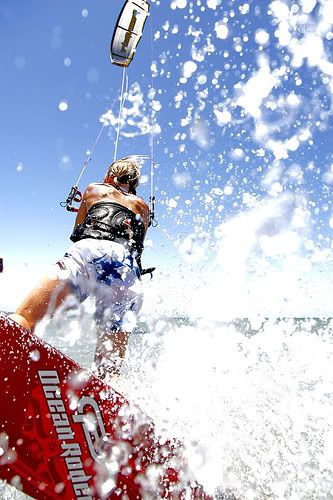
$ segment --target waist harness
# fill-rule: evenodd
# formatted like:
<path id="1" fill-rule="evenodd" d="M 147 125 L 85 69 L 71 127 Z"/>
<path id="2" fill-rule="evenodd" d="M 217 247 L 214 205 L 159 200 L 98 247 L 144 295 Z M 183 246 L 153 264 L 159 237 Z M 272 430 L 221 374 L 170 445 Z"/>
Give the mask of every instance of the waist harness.
<path id="1" fill-rule="evenodd" d="M 82 239 L 87 238 L 99 239 L 112 241 L 118 238 L 123 238 L 129 241 L 129 251 L 134 254 L 140 264 L 140 259 L 144 246 L 145 228 L 142 219 L 132 211 L 125 207 L 117 203 L 111 202 L 102 202 L 94 205 L 90 208 L 83 222 L 75 227 L 70 237 L 71 241 L 76 242 Z"/>

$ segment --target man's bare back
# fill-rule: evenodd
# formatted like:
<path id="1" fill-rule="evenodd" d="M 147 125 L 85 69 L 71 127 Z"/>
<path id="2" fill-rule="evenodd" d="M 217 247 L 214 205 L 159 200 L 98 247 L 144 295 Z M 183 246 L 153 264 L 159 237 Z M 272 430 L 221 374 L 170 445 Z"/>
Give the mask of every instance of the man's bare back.
<path id="1" fill-rule="evenodd" d="M 90 183 L 83 194 L 83 198 L 75 222 L 75 226 L 82 223 L 89 209 L 94 205 L 101 202 L 110 202 L 117 203 L 129 209 L 136 214 L 140 216 L 143 221 L 146 231 L 149 223 L 149 208 L 143 199 L 133 194 L 122 192 L 110 183 Z"/>

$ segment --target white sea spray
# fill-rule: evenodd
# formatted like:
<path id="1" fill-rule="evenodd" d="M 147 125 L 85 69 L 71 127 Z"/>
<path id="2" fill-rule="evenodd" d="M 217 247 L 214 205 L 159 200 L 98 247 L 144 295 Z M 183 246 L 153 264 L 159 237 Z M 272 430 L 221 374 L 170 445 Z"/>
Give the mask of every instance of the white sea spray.
<path id="1" fill-rule="evenodd" d="M 330 450 L 326 443 L 332 432 L 332 400 L 333 382 L 329 368 L 333 354 L 332 325 L 324 330 L 310 331 L 316 324 L 304 321 L 300 327 L 294 320 L 259 322 L 261 329 L 254 335 L 241 333 L 235 326 L 206 319 L 191 325 L 178 326 L 170 319 L 161 324 L 161 320 L 150 318 L 152 331 L 142 341 L 133 343 L 126 364 L 127 389 L 131 397 L 152 416 L 159 431 L 164 435 L 175 435 L 183 440 L 186 447 L 186 456 L 196 477 L 210 494 L 229 489 L 242 498 L 282 498 L 305 498 L 311 495 L 328 495 L 331 488 L 332 463 Z"/>

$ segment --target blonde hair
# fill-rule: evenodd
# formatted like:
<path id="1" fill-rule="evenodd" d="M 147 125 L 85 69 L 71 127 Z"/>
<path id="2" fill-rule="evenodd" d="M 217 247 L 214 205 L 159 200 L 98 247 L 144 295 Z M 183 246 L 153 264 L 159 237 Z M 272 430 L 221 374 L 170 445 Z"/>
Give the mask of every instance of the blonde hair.
<path id="1" fill-rule="evenodd" d="M 125 176 L 129 177 L 132 183 L 137 185 L 138 181 L 140 177 L 140 170 L 139 165 L 135 158 L 136 157 L 124 157 L 112 163 L 109 167 L 106 173 L 104 179 L 105 183 L 109 177 L 116 177 L 120 178 Z"/>

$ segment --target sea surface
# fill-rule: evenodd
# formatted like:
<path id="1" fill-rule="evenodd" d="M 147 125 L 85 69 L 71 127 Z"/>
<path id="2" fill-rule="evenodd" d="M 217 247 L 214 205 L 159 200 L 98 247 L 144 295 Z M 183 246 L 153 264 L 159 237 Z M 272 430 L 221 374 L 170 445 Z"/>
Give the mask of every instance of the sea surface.
<path id="1" fill-rule="evenodd" d="M 135 402 L 154 419 L 157 429 L 164 435 L 172 435 L 184 440 L 188 462 L 194 475 L 216 499 L 223 498 L 223 491 L 232 491 L 237 498 L 248 500 L 263 499 L 320 500 L 333 498 L 333 318 L 240 318 L 227 322 L 218 322 L 182 317 L 154 317 L 140 323 L 131 336 L 121 376 L 115 383 L 117 389 Z M 86 368 L 92 367 L 95 346 L 94 323 L 88 312 L 69 313 L 66 319 L 59 317 L 38 327 L 37 334 Z M 5 484 L 0 483 L 0 499 L 24 499 L 28 497 Z"/>

